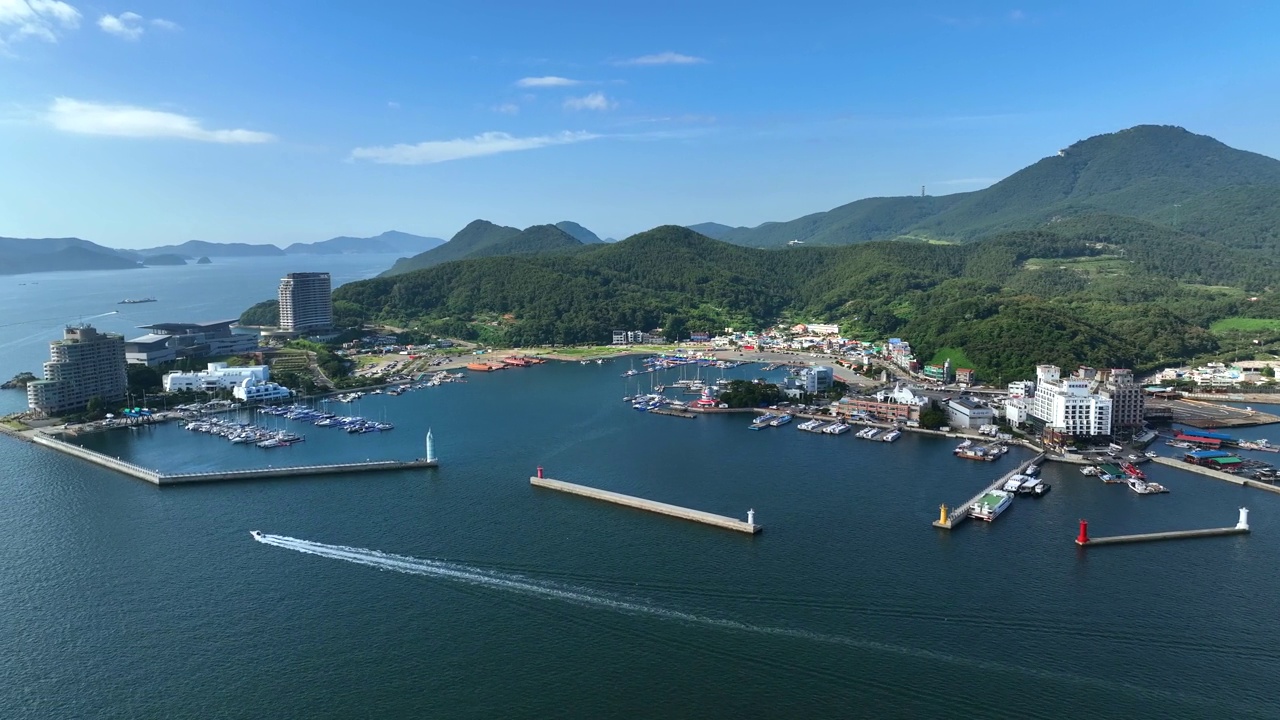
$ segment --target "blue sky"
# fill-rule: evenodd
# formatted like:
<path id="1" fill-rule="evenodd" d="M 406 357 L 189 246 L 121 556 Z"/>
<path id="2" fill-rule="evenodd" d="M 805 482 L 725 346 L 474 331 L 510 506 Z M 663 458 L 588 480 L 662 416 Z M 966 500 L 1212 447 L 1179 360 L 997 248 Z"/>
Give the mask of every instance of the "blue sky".
<path id="1" fill-rule="evenodd" d="M 869 196 L 976 190 L 1077 140 L 1141 123 L 1176 124 L 1244 149 L 1279 157 L 1280 65 L 1274 35 L 1280 4 L 1247 2 L 912 3 L 575 2 L 545 3 L 132 0 L 0 0 L 0 236 L 78 236 L 115 247 L 140 247 L 191 240 L 289 243 L 396 230 L 447 238 L 475 217 L 518 227 L 569 219 L 618 239 L 659 224 L 715 221 L 739 226 L 792 218 Z"/>

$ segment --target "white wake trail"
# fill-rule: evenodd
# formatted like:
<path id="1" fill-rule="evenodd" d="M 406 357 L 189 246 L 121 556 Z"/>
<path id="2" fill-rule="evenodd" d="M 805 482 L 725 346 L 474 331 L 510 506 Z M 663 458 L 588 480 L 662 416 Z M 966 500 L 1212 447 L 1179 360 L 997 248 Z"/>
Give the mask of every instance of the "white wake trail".
<path id="1" fill-rule="evenodd" d="M 1061 672 L 1025 668 L 1004 663 L 954 656 L 947 653 L 856 638 L 797 629 L 757 625 L 721 617 L 707 616 L 663 607 L 635 599 L 610 595 L 599 591 L 552 581 L 537 580 L 516 574 L 484 569 L 457 563 L 404 556 L 366 549 L 320 543 L 283 536 L 263 534 L 257 541 L 270 545 L 299 552 L 397 572 L 452 580 L 464 583 L 591 607 L 743 632 L 817 642 L 910 657 L 960 666 L 981 668 L 1004 676 L 1019 674 L 1124 692 L 1151 699 L 1173 699 L 1196 702 L 1199 698 L 1178 695 L 1141 686 Z"/>

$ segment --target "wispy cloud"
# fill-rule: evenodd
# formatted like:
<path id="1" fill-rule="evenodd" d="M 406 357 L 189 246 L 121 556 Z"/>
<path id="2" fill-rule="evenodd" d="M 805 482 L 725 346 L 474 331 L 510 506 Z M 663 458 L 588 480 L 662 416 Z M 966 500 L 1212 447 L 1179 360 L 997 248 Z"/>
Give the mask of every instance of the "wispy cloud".
<path id="1" fill-rule="evenodd" d="M 570 97 L 564 101 L 564 108 L 571 110 L 582 110 L 605 111 L 610 110 L 616 107 L 617 103 L 611 100 L 601 92 L 594 92 L 585 96 L 579 97 Z"/>
<path id="2" fill-rule="evenodd" d="M 389 146 L 359 147 L 352 150 L 350 158 L 354 160 L 367 160 L 375 163 L 409 165 L 433 164 L 455 160 L 583 142 L 595 139 L 602 136 L 583 131 L 571 132 L 567 131 L 550 135 L 519 137 L 503 132 L 486 132 L 473 137 L 421 142 L 416 144 L 400 144 Z"/>
<path id="3" fill-rule="evenodd" d="M 401 103 L 394 101 L 387 101 L 387 107 L 392 110 L 399 110 L 401 107 Z"/>
<path id="4" fill-rule="evenodd" d="M 145 34 L 147 21 L 139 14 L 132 12 L 124 12 L 117 16 L 106 14 L 99 18 L 97 25 L 106 33 L 131 41 L 135 41 L 139 39 Z M 149 21 L 151 26 L 166 31 L 175 31 L 181 29 L 177 23 L 161 18 L 154 18 Z"/>
<path id="5" fill-rule="evenodd" d="M 515 83 L 517 87 L 528 88 L 565 87 L 580 85 L 582 81 L 573 79 L 555 76 L 543 76 L 541 77 L 526 77 L 519 80 Z"/>
<path id="6" fill-rule="evenodd" d="M 142 138 L 174 138 L 216 143 L 237 144 L 266 143 L 276 139 L 273 134 L 242 129 L 205 129 L 196 118 L 173 113 L 126 105 L 93 103 L 67 98 L 56 98 L 45 115 L 46 121 L 56 129 L 71 133 L 108 136 Z"/>
<path id="7" fill-rule="evenodd" d="M 30 37 L 52 43 L 56 43 L 61 31 L 78 28 L 82 14 L 72 6 L 59 0 L 0 0 L 0 51 L 9 43 Z"/>
<path id="8" fill-rule="evenodd" d="M 518 104 L 511 102 L 507 102 L 492 107 L 492 111 L 504 114 L 513 115 L 519 114 L 521 108 Z"/>
<path id="9" fill-rule="evenodd" d="M 636 57 L 615 62 L 616 65 L 631 66 L 676 65 L 683 65 L 698 64 L 708 62 L 705 58 L 668 51 L 660 53 Z"/>

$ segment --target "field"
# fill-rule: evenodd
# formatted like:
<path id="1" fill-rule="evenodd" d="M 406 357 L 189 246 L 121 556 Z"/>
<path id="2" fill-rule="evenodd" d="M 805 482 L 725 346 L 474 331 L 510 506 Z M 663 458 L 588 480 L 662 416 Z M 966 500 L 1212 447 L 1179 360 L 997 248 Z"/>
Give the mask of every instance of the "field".
<path id="1" fill-rule="evenodd" d="M 1072 270 L 1088 276 L 1109 275 L 1124 275 L 1128 273 L 1130 262 L 1117 256 L 1107 255 L 1072 258 L 1032 258 L 1025 261 L 1023 267 L 1028 270 L 1035 270 L 1047 268 L 1056 268 Z"/>
<path id="2" fill-rule="evenodd" d="M 1226 318 L 1213 323 L 1210 327 L 1211 331 L 1216 333 L 1231 332 L 1253 332 L 1280 331 L 1280 319 L 1236 317 L 1232 318 Z"/>
<path id="3" fill-rule="evenodd" d="M 975 366 L 970 359 L 968 359 L 963 350 L 958 348 L 942 348 L 936 352 L 929 364 L 938 365 L 942 365 L 947 359 L 951 359 L 951 366 L 953 370 L 957 368 L 974 368 Z"/>

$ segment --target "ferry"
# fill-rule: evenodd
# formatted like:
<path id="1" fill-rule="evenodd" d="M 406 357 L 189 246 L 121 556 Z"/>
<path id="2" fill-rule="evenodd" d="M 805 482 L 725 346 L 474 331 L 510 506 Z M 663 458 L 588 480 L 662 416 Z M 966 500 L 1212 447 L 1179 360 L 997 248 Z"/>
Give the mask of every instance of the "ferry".
<path id="1" fill-rule="evenodd" d="M 254 540 L 261 541 L 264 539 L 264 534 L 257 530 L 251 530 L 250 533 Z"/>
<path id="2" fill-rule="evenodd" d="M 768 424 L 778 416 L 772 413 L 765 413 L 757 418 L 750 424 L 748 429 L 755 430 L 759 430 Z"/>
<path id="3" fill-rule="evenodd" d="M 851 426 L 841 422 L 837 422 L 823 429 L 822 432 L 827 434 L 838 435 L 851 431 Z"/>
<path id="4" fill-rule="evenodd" d="M 895 429 L 890 431 L 880 438 L 881 441 L 891 443 L 895 441 L 901 437 L 902 433 L 901 431 Z"/>
<path id="5" fill-rule="evenodd" d="M 793 416 L 789 414 L 783 414 L 769 422 L 769 426 L 777 427 L 789 423 L 793 418 Z"/>
<path id="6" fill-rule="evenodd" d="M 983 495 L 980 499 L 972 504 L 969 509 L 969 517 L 976 519 L 991 522 L 1012 503 L 1013 495 L 1002 490 L 991 490 Z"/>
<path id="7" fill-rule="evenodd" d="M 133 299 L 125 299 L 118 302 L 118 304 L 138 304 L 156 302 L 158 301 L 153 297 L 147 297 L 149 298 Z"/>

